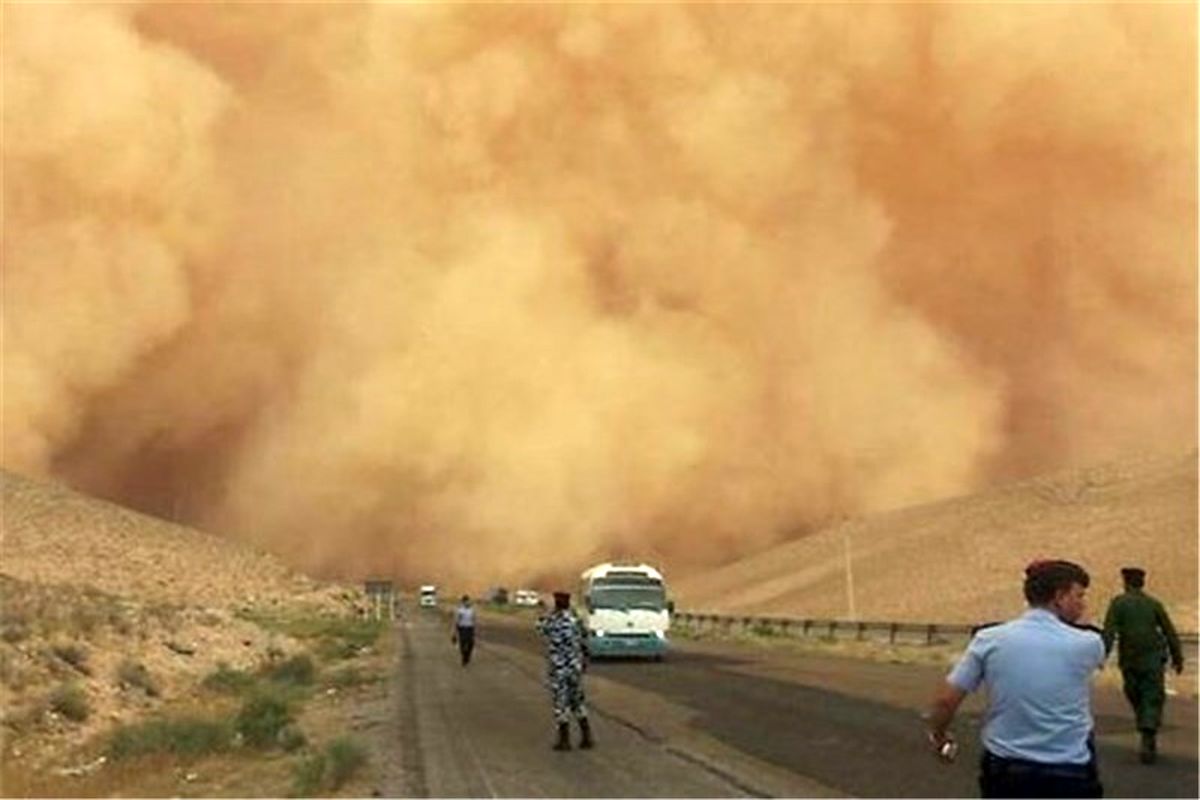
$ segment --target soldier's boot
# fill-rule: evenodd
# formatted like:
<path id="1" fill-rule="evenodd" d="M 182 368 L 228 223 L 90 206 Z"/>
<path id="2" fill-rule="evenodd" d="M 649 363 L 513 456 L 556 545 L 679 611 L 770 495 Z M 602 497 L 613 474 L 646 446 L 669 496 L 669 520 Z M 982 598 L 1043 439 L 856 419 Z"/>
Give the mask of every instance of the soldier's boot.
<path id="1" fill-rule="evenodd" d="M 560 722 L 557 727 L 558 737 L 556 742 L 553 747 L 554 750 L 563 751 L 571 750 L 569 730 L 569 724 L 566 722 Z"/>
<path id="2" fill-rule="evenodd" d="M 591 749 L 594 745 L 590 724 L 588 718 L 582 718 L 578 720 L 582 736 L 580 744 L 580 749 Z"/>
<path id="3" fill-rule="evenodd" d="M 1156 762 L 1157 755 L 1156 740 L 1156 731 L 1144 728 L 1141 732 L 1141 745 L 1139 753 L 1139 758 L 1142 764 L 1152 764 Z"/>

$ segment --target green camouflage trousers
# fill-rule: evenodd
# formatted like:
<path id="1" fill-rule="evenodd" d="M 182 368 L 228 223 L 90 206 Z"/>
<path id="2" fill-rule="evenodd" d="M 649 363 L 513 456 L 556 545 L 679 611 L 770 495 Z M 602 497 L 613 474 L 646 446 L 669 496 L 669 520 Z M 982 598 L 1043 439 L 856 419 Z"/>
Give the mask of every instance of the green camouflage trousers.
<path id="1" fill-rule="evenodd" d="M 1160 726 L 1165 698 L 1164 673 L 1161 666 L 1153 669 L 1122 669 L 1124 692 L 1136 715 L 1136 725 L 1139 730 L 1156 731 Z"/>

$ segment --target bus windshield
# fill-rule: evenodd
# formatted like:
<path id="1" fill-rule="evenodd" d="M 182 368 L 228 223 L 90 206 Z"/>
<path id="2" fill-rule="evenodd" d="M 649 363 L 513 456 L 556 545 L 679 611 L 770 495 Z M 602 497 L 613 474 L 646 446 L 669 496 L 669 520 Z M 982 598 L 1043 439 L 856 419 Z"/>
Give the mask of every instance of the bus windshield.
<path id="1" fill-rule="evenodd" d="M 594 608 L 627 610 L 625 609 L 641 609 L 659 611 L 666 607 L 665 594 L 661 584 L 648 584 L 641 585 L 594 585 L 589 592 L 590 605 Z"/>

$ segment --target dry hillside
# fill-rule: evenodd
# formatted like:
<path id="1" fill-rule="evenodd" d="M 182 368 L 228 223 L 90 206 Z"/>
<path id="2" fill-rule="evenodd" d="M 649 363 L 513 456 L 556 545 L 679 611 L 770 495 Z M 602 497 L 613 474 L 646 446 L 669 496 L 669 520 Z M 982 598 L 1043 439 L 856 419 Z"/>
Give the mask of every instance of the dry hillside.
<path id="1" fill-rule="evenodd" d="M 1092 574 L 1091 613 L 1100 616 L 1108 599 L 1119 590 L 1119 567 L 1137 563 L 1148 570 L 1148 590 L 1165 601 L 1179 628 L 1194 631 L 1197 626 L 1197 452 L 1184 455 L 1144 457 L 1028 480 L 977 494 L 852 520 L 768 550 L 713 571 L 677 581 L 674 590 L 680 609 L 821 618 L 848 617 L 846 550 L 849 543 L 856 616 L 863 620 L 976 621 L 1005 618 L 1024 607 L 1019 586 L 1024 566 L 1034 558 L 1061 557 L 1082 562 Z"/>
<path id="2" fill-rule="evenodd" d="M 3 762 L 0 777 L 19 794 L 60 790 L 29 783 L 30 776 L 70 775 L 69 763 L 119 725 L 130 724 L 181 704 L 212 703 L 196 689 L 204 679 L 222 667 L 249 671 L 305 651 L 307 644 L 257 621 L 265 615 L 296 613 L 349 620 L 360 597 L 356 590 L 319 583 L 289 570 L 278 560 L 237 543 L 172 524 L 50 484 L 3 471 L 3 525 L 0 531 L 0 707 L 3 711 Z"/>
<path id="3" fill-rule="evenodd" d="M 91 587 L 109 593 L 149 601 L 210 606 L 261 602 L 318 592 L 319 584 L 286 568 L 279 560 L 235 542 L 134 512 L 120 506 L 82 495 L 58 485 L 34 481 L 4 470 L 0 475 L 3 486 L 3 518 L 0 534 L 0 572 L 18 580 Z"/>

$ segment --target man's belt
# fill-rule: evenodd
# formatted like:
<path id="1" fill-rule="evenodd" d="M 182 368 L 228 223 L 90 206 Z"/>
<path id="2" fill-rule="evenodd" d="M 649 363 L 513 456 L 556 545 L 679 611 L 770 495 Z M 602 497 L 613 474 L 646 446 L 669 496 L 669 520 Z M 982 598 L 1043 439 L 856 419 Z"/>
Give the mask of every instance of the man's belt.
<path id="1" fill-rule="evenodd" d="M 1096 766 L 1094 760 L 1085 764 L 1051 764 L 1015 758 L 1005 758 L 997 756 L 985 750 L 983 760 L 983 770 L 990 775 L 1054 777 L 1072 779 L 1092 779 L 1096 774 Z"/>

